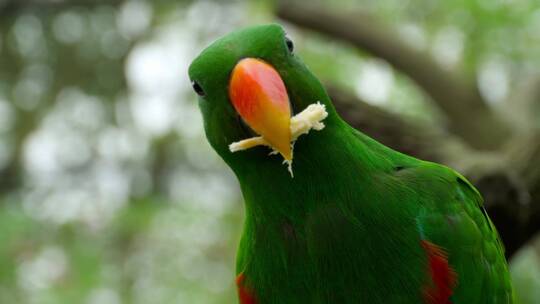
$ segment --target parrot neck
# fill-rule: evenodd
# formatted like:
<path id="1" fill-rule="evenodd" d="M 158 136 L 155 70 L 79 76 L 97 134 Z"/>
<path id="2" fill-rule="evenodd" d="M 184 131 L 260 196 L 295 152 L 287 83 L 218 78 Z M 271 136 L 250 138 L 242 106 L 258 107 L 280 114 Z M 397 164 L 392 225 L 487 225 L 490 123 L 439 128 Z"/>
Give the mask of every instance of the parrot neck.
<path id="1" fill-rule="evenodd" d="M 237 273 L 244 273 L 256 291 L 265 299 L 277 289 L 287 295 L 287 303 L 305 303 L 307 295 L 313 295 L 313 286 L 319 286 L 321 294 L 350 294 L 351 290 L 342 282 L 377 276 L 372 268 L 363 266 L 364 261 L 391 261 L 398 265 L 393 251 L 387 250 L 388 244 L 382 241 L 387 233 L 394 233 L 376 227 L 388 227 L 379 223 L 393 220 L 384 218 L 386 213 L 380 208 L 388 208 L 379 198 L 388 188 L 381 173 L 392 170 L 393 157 L 403 157 L 355 130 L 343 122 L 337 123 L 326 121 L 327 127 L 319 132 L 312 132 L 296 142 L 293 169 L 295 174 L 293 179 L 281 165 L 278 158 L 262 155 L 255 168 L 235 171 L 239 179 L 245 201 L 245 221 L 236 265 Z M 355 265 L 341 262 L 355 255 Z M 341 297 L 327 303 L 347 303 Z M 326 274 L 324 279 L 319 276 L 320 270 Z M 282 301 L 270 301 L 264 303 L 282 303 Z M 389 225 L 401 226 L 400 222 Z M 400 236 L 403 231 L 397 230 Z"/>
<path id="2" fill-rule="evenodd" d="M 246 205 L 246 216 L 251 216 L 265 222 L 302 221 L 307 213 L 316 208 L 326 204 L 336 204 L 337 198 L 351 192 L 351 187 L 370 183 L 368 177 L 374 169 L 384 163 L 376 159 L 370 148 L 370 143 L 375 142 L 368 137 L 359 133 L 340 119 L 337 121 L 329 121 L 327 127 L 319 132 L 313 132 L 299 139 L 295 144 L 293 168 L 294 172 L 294 179 L 290 176 L 286 167 L 282 165 L 279 156 L 266 156 L 259 161 L 256 169 L 245 167 L 241 170 L 235 171 L 240 182 Z"/>

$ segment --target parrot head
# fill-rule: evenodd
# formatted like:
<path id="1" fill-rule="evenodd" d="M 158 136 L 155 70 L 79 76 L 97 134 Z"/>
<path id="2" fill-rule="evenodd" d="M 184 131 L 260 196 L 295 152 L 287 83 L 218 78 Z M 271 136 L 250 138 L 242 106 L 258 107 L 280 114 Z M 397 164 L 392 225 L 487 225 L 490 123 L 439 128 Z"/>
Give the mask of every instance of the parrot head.
<path id="1" fill-rule="evenodd" d="M 330 115 L 334 112 L 326 92 L 320 83 L 295 54 L 293 43 L 279 25 L 272 24 L 253 27 L 233 32 L 216 41 L 204 50 L 192 63 L 189 68 L 189 76 L 194 90 L 199 97 L 199 104 L 203 117 L 206 136 L 212 146 L 223 159 L 234 169 L 235 163 L 240 162 L 244 165 L 250 162 L 268 158 L 268 149 L 252 149 L 238 153 L 231 153 L 228 148 L 230 143 L 251 137 L 261 136 L 286 160 L 292 159 L 290 122 L 293 115 L 303 110 L 310 104 L 319 102 L 329 109 Z M 275 159 L 277 167 L 281 161 Z"/>

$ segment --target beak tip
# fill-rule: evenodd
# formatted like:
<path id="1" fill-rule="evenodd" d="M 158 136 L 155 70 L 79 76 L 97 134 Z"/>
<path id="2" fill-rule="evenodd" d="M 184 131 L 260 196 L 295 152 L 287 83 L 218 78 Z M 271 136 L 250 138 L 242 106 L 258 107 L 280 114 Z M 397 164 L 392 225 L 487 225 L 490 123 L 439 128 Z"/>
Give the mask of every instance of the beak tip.
<path id="1" fill-rule="evenodd" d="M 290 161 L 292 160 L 292 150 L 289 143 L 287 143 L 287 146 L 279 150 L 280 154 L 282 155 L 285 160 Z"/>

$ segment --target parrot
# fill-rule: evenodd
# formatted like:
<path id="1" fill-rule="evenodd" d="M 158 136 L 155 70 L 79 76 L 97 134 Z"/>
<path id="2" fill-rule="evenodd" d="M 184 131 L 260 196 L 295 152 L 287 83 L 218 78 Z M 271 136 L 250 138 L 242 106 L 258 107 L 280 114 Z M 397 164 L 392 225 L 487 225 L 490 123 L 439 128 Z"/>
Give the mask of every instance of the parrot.
<path id="1" fill-rule="evenodd" d="M 235 290 L 240 304 L 349 303 L 402 303 L 439 304 L 514 303 L 514 293 L 501 240 L 483 205 L 483 198 L 473 185 L 457 172 L 443 165 L 418 159 L 393 150 L 352 127 L 340 117 L 323 85 L 301 60 L 294 49 L 294 44 L 280 24 L 273 23 L 237 29 L 210 44 L 190 64 L 188 73 L 202 117 L 206 137 L 210 145 L 230 168 L 238 181 L 244 202 L 244 220 L 236 258 Z"/>

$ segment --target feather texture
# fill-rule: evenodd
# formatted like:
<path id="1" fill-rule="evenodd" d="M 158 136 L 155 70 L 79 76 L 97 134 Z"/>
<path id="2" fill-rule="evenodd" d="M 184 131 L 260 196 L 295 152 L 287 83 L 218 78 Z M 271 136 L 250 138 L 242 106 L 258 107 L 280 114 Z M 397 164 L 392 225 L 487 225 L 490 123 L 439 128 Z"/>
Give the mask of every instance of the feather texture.
<path id="1" fill-rule="evenodd" d="M 449 265 L 447 253 L 440 247 L 428 241 L 422 240 L 421 243 L 422 247 L 425 251 L 428 257 L 428 271 L 432 281 L 424 289 L 425 304 L 450 304 L 450 296 L 452 295 L 456 282 L 456 275 L 454 269 Z"/>
<path id="2" fill-rule="evenodd" d="M 257 304 L 257 302 L 254 295 L 252 291 L 249 290 L 247 286 L 244 285 L 245 281 L 245 277 L 243 273 L 242 273 L 237 276 L 236 281 L 237 288 L 239 300 L 240 304 Z"/>

